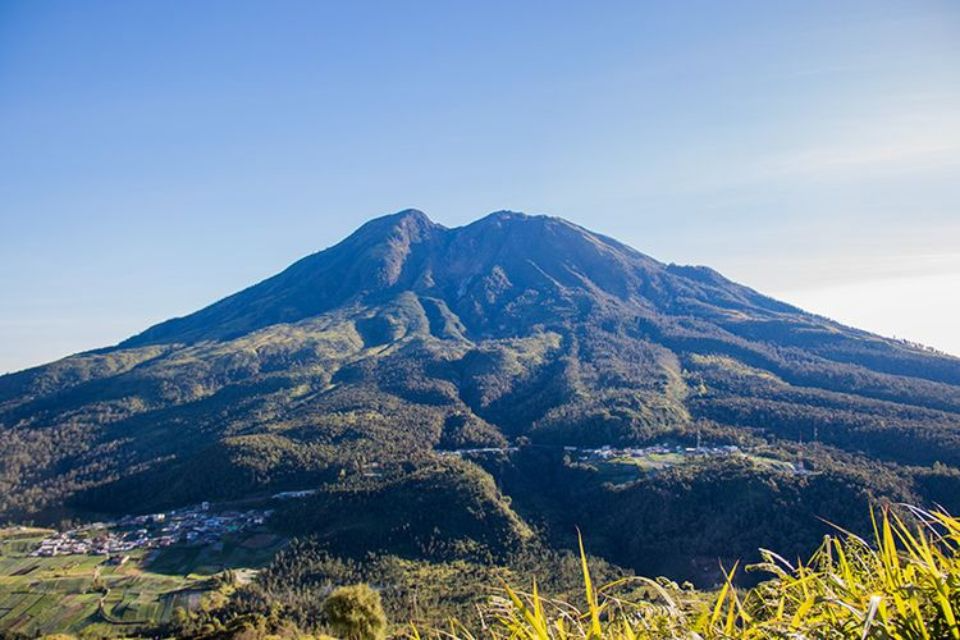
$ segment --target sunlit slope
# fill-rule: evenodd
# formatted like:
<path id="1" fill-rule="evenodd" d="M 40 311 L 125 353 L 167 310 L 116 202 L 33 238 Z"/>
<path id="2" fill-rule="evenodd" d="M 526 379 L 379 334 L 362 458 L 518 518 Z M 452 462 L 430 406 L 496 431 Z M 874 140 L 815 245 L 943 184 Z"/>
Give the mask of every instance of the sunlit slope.
<path id="1" fill-rule="evenodd" d="M 436 449 L 503 445 L 521 438 L 548 445 L 640 442 L 701 431 L 810 442 L 902 465 L 960 464 L 960 360 L 835 324 L 766 297 L 705 268 L 668 265 L 560 219 L 499 212 L 462 228 L 445 229 L 414 210 L 373 220 L 340 244 L 303 259 L 278 275 L 186 317 L 164 322 L 116 346 L 0 378 L 0 511 L 13 516 L 65 504 L 103 510 L 129 510 L 333 482 L 346 476 L 398 479 L 432 460 Z"/>

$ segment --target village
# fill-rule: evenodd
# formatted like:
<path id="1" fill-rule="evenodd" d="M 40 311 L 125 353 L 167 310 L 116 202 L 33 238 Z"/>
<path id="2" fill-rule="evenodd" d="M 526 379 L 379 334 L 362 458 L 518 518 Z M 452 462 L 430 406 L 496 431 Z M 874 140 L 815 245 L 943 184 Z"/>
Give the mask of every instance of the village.
<path id="1" fill-rule="evenodd" d="M 794 462 L 774 459 L 752 449 L 729 444 L 702 444 L 698 437 L 697 445 L 691 446 L 675 443 L 659 443 L 647 446 L 617 447 L 606 445 L 596 448 L 588 448 L 573 446 L 562 446 L 563 451 L 578 463 L 600 465 L 606 468 L 621 465 L 632 465 L 639 472 L 654 474 L 667 468 L 709 458 L 719 458 L 735 456 L 745 457 L 768 468 L 795 475 L 811 475 L 811 471 L 807 469 L 802 458 Z M 468 458 L 492 454 L 509 454 L 517 451 L 518 447 L 485 447 L 440 451 L 440 455 Z M 549 447 L 549 445 L 533 445 L 540 447 Z"/>
<path id="2" fill-rule="evenodd" d="M 683 456 L 722 456 L 740 453 L 742 449 L 735 445 L 707 445 L 687 446 L 662 443 L 643 447 L 631 447 L 619 448 L 607 445 L 597 448 L 584 448 L 573 446 L 562 446 L 565 452 L 576 454 L 578 461 L 583 462 L 611 460 L 619 458 L 640 458 L 652 455 L 673 454 Z M 492 447 L 472 448 L 438 451 L 441 455 L 459 457 L 487 454 L 509 454 L 517 451 L 519 447 Z M 549 445 L 536 445 L 543 447 Z"/>
<path id="3" fill-rule="evenodd" d="M 167 547 L 179 543 L 195 545 L 214 544 L 225 534 L 238 532 L 263 524 L 271 512 L 267 510 L 256 510 L 211 512 L 209 502 L 204 502 L 190 507 L 146 515 L 126 516 L 116 521 L 94 523 L 58 533 L 43 540 L 30 555 L 44 557 L 80 554 L 107 555 L 116 563 L 124 563 L 128 553 L 135 550 Z"/>
<path id="4" fill-rule="evenodd" d="M 658 444 L 644 447 L 638 447 L 616 448 L 609 445 L 593 449 L 582 449 L 575 447 L 564 447 L 564 451 L 577 452 L 578 461 L 583 462 L 610 460 L 620 458 L 643 458 L 654 455 L 660 455 L 673 454 L 683 456 L 725 456 L 740 453 L 742 449 L 735 445 L 699 445 L 692 447 L 679 445 Z"/>

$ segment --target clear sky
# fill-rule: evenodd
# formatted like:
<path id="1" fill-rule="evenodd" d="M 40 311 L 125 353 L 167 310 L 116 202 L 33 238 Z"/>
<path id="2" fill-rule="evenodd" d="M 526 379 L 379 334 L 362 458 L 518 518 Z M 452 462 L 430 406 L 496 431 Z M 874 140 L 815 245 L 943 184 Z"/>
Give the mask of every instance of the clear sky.
<path id="1" fill-rule="evenodd" d="M 708 264 L 735 280 L 841 321 L 960 354 L 960 2 L 948 1 L 564 2 L 395 2 L 91 1 L 1 0 L 0 5 L 0 371 L 14 370 L 120 340 L 158 321 L 195 310 L 340 239 L 369 217 L 413 206 L 452 227 L 499 208 L 558 215 L 616 237 L 663 261 Z"/>

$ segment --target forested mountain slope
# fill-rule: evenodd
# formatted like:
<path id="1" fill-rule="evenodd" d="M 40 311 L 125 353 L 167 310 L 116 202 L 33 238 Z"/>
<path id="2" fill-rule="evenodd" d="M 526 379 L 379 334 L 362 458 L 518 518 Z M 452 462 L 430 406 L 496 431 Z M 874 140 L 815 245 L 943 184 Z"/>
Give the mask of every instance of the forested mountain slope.
<path id="1" fill-rule="evenodd" d="M 65 506 L 96 511 L 141 511 L 205 499 L 230 498 L 289 488 L 326 487 L 322 495 L 354 505 L 394 492 L 400 502 L 428 496 L 469 514 L 443 533 L 444 549 L 498 547 L 498 538 L 479 533 L 489 524 L 513 544 L 567 525 L 555 518 L 557 505 L 589 489 L 621 510 L 604 516 L 621 536 L 632 511 L 648 513 L 650 491 L 667 491 L 675 509 L 688 494 L 699 503 L 713 499 L 682 475 L 718 477 L 717 492 L 755 476 L 778 486 L 771 494 L 755 487 L 757 501 L 775 499 L 781 485 L 793 487 L 784 508 L 806 505 L 806 493 L 856 488 L 852 495 L 960 503 L 956 468 L 960 463 L 960 360 L 837 324 L 762 295 L 705 267 L 671 266 L 561 219 L 500 211 L 461 228 L 445 228 L 412 210 L 372 220 L 339 244 L 294 263 L 282 273 L 187 316 L 161 323 L 117 345 L 0 378 L 0 512 L 9 518 L 41 517 Z M 689 468 L 611 488 L 561 460 L 561 445 L 589 447 L 671 441 L 691 443 L 698 435 L 712 442 L 771 448 L 786 460 L 804 459 L 824 474 L 778 478 L 768 470 Z M 542 448 L 494 465 L 444 460 L 436 450 L 518 444 Z M 530 491 L 546 465 L 557 464 L 556 497 Z M 517 458 L 535 466 L 519 469 Z"/>

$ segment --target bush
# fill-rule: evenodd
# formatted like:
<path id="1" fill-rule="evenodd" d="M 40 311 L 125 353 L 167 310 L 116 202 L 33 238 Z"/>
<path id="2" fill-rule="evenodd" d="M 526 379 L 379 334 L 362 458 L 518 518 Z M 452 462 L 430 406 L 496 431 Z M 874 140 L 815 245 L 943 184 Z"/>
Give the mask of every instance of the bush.
<path id="1" fill-rule="evenodd" d="M 322 605 L 322 612 L 330 628 L 337 636 L 346 640 L 381 640 L 386 635 L 387 621 L 383 609 L 380 594 L 364 583 L 337 588 L 329 595 Z"/>

